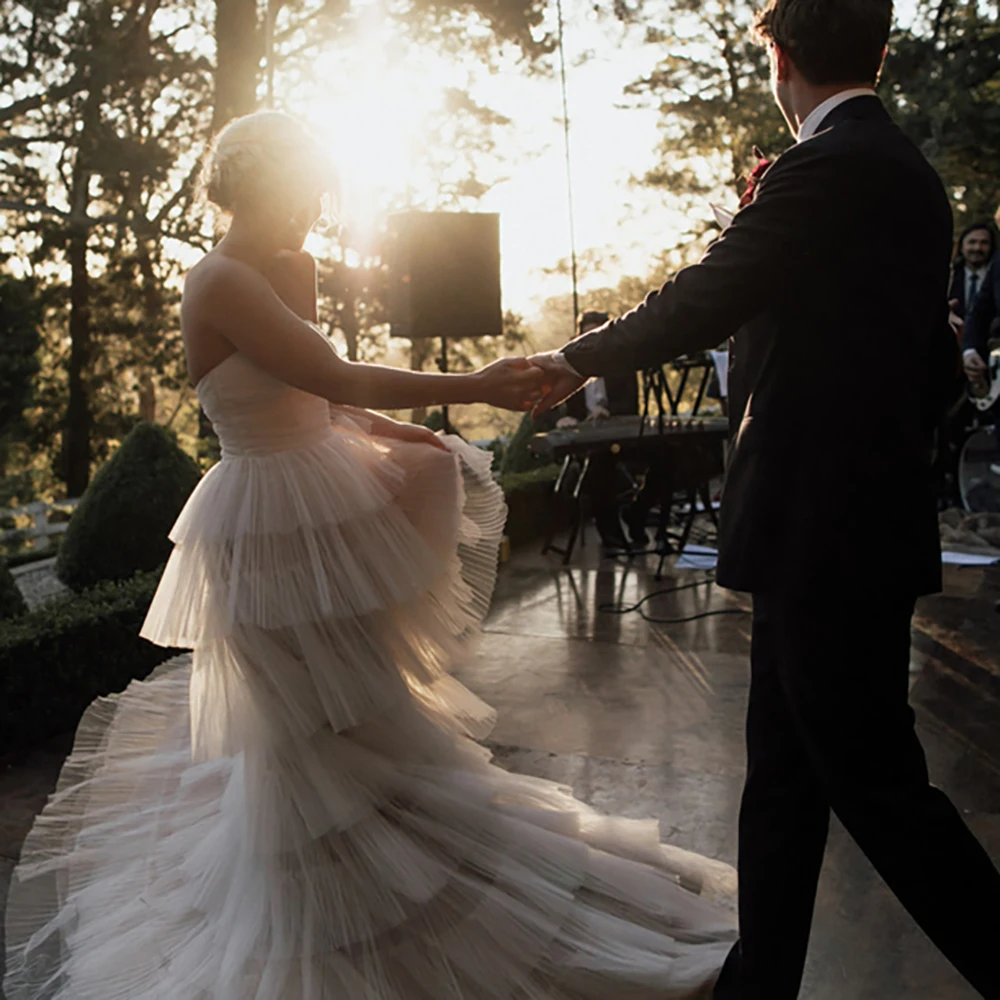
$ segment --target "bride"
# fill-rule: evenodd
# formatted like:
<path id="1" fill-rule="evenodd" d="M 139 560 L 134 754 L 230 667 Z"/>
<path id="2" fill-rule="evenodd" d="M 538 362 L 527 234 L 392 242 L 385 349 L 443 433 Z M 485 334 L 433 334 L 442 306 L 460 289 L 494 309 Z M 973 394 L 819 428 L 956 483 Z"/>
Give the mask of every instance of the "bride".
<path id="1" fill-rule="evenodd" d="M 540 395 L 542 375 L 522 359 L 503 360 L 472 374 L 428 374 L 340 360 L 316 330 L 315 264 L 301 249 L 330 181 L 329 168 L 306 130 L 286 115 L 262 112 L 236 121 L 219 134 L 208 168 L 207 195 L 232 220 L 224 239 L 191 270 L 184 288 L 182 323 L 190 374 L 222 445 L 222 460 L 201 481 L 172 530 L 175 546 L 141 633 L 155 643 L 193 650 L 87 710 L 54 794 L 26 840 L 8 903 L 6 996 L 11 1000 L 661 1000 L 708 996 L 736 931 L 730 915 L 706 898 L 728 882 L 730 868 L 660 844 L 656 824 L 599 816 L 555 784 L 499 770 L 480 743 L 491 727 L 492 711 L 448 675 L 475 642 L 491 596 L 505 509 L 485 452 L 367 410 L 477 401 L 522 410 Z"/>

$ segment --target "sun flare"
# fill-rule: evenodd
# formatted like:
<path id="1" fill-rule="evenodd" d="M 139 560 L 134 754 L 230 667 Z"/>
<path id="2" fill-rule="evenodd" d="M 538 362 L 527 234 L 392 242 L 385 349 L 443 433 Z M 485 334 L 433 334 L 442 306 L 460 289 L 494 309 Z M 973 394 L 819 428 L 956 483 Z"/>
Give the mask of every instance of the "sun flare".
<path id="1" fill-rule="evenodd" d="M 375 24 L 367 28 L 349 49 L 318 59 L 313 71 L 314 96 L 301 106 L 301 114 L 315 130 L 339 171 L 342 193 L 338 217 L 352 246 L 364 247 L 376 233 L 387 210 L 393 205 L 408 204 L 420 199 L 425 192 L 414 191 L 415 167 L 426 147 L 429 117 L 441 106 L 448 70 L 432 59 L 415 62 L 400 55 L 385 25 Z"/>

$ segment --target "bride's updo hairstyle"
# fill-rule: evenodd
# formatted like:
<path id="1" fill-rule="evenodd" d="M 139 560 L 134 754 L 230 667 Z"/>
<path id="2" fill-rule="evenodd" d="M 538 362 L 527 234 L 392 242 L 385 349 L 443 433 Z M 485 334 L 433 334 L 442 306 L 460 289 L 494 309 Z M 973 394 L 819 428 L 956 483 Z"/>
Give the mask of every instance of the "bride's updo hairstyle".
<path id="1" fill-rule="evenodd" d="M 284 112 L 261 111 L 233 120 L 217 135 L 206 160 L 202 184 L 205 198 L 225 213 L 232 214 L 237 208 L 253 211 L 278 220 L 294 215 L 311 197 L 332 194 L 335 200 L 339 190 L 336 171 L 331 160 L 304 125 Z"/>

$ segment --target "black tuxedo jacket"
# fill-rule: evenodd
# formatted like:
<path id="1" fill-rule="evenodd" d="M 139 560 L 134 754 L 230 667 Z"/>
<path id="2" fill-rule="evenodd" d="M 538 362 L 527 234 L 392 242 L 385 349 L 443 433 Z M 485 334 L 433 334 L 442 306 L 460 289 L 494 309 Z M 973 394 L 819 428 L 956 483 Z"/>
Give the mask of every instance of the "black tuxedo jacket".
<path id="1" fill-rule="evenodd" d="M 996 335 L 1000 310 L 1000 252 L 992 258 L 976 300 L 967 309 L 965 316 L 966 322 L 963 334 L 963 349 L 976 349 L 985 360 L 988 354 L 988 346 L 990 338 Z"/>
<path id="2" fill-rule="evenodd" d="M 730 411 L 732 442 L 721 513 L 718 581 L 732 589 L 759 592 L 850 587 L 920 594 L 940 589 L 940 552 L 930 450 L 931 433 L 950 394 L 957 361 L 957 342 L 947 323 L 947 290 L 952 241 L 951 208 L 939 178 L 875 97 L 856 97 L 833 110 L 813 137 L 792 147 L 763 175 L 755 197 L 698 264 L 684 270 L 630 312 L 564 347 L 565 356 L 582 375 L 591 376 L 656 366 L 678 355 L 712 348 L 737 331 L 730 344 Z"/>

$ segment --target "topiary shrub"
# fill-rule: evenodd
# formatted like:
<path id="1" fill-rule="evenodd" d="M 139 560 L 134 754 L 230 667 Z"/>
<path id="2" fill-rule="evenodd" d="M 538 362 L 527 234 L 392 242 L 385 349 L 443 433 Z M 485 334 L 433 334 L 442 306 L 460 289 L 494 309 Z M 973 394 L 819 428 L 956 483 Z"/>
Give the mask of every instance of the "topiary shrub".
<path id="1" fill-rule="evenodd" d="M 439 409 L 429 411 L 423 422 L 423 426 L 434 432 L 443 431 L 444 425 L 443 412 Z"/>
<path id="2" fill-rule="evenodd" d="M 0 620 L 16 617 L 27 611 L 27 606 L 13 575 L 5 562 L 0 559 Z"/>
<path id="3" fill-rule="evenodd" d="M 491 468 L 499 474 L 506 451 L 506 443 L 504 439 L 498 437 L 481 446 L 485 450 L 490 452 L 493 456 Z"/>
<path id="4" fill-rule="evenodd" d="M 528 451 L 528 443 L 535 434 L 550 429 L 549 423 L 545 421 L 540 422 L 535 420 L 530 413 L 525 413 L 518 427 L 507 446 L 499 467 L 500 475 L 507 475 L 519 473 L 538 468 L 546 463 Z"/>
<path id="5" fill-rule="evenodd" d="M 560 466 L 555 463 L 526 472 L 514 473 L 499 476 L 497 481 L 503 491 L 508 508 L 508 514 L 505 531 L 513 547 L 540 539 L 553 524 L 558 514 L 558 502 L 552 490 L 560 472 Z"/>
<path id="6" fill-rule="evenodd" d="M 74 729 L 85 709 L 96 697 L 125 689 L 131 680 L 144 678 L 161 663 L 180 652 L 155 646 L 138 635 L 161 574 L 159 569 L 124 582 L 109 582 L 0 624 L 0 754 L 22 749 Z"/>
<path id="7" fill-rule="evenodd" d="M 125 580 L 140 571 L 149 571 L 163 564 L 170 552 L 169 531 L 201 475 L 197 465 L 176 443 L 172 435 L 161 427 L 144 421 L 133 429 L 110 460 L 98 471 L 73 515 L 59 551 L 56 575 L 73 590 L 82 590 L 104 580 Z"/>

